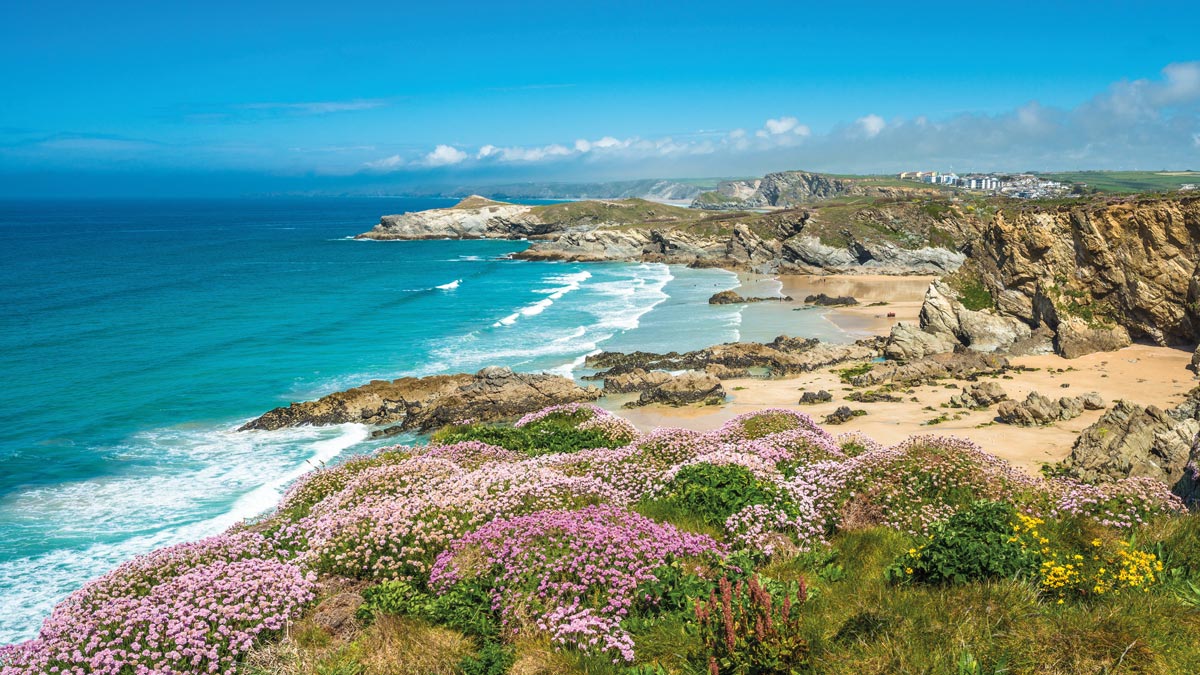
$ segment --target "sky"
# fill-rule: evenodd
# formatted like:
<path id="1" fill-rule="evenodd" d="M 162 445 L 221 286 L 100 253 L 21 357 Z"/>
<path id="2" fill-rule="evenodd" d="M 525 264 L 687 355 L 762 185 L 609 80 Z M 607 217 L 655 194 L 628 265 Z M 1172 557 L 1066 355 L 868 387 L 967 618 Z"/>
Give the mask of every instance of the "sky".
<path id="1" fill-rule="evenodd" d="M 660 177 L 753 176 L 776 170 L 803 169 L 841 173 L 887 173 L 904 170 L 1200 169 L 1200 3 L 1179 1 L 946 3 L 668 2 L 305 2 L 80 2 L 0 2 L 0 197 L 231 196 L 252 194 L 401 192 L 429 186 L 481 185 L 525 181 L 594 181 Z"/>

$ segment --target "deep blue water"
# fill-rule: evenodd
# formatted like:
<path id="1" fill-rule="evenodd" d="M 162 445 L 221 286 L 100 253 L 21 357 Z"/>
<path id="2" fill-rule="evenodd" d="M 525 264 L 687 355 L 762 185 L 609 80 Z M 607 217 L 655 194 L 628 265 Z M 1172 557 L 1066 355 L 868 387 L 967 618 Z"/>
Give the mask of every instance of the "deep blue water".
<path id="1" fill-rule="evenodd" d="M 594 349 L 688 349 L 738 338 L 742 308 L 706 305 L 709 294 L 737 285 L 731 273 L 657 265 L 534 263 L 506 259 L 526 243 L 494 241 L 369 242 L 348 238 L 371 227 L 380 215 L 450 205 L 444 200 L 330 198 L 209 201 L 0 202 L 0 533 L 0 644 L 31 637 L 56 600 L 128 557 L 158 546 L 212 534 L 270 508 L 288 482 L 315 464 L 372 448 L 363 426 L 238 433 L 236 425 L 270 408 L 383 377 L 473 371 L 490 363 L 569 374 Z"/>

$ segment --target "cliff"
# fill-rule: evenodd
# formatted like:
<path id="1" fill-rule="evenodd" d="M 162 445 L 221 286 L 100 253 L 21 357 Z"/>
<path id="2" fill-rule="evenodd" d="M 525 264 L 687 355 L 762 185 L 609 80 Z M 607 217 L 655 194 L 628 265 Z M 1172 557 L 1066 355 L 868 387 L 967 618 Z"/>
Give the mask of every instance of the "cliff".
<path id="1" fill-rule="evenodd" d="M 790 208 L 843 197 L 879 197 L 932 196 L 941 193 L 938 189 L 912 183 L 898 184 L 890 178 L 844 177 L 801 171 L 787 171 L 768 174 L 760 179 L 722 181 L 714 191 L 700 193 L 692 202 L 692 208 L 715 210 L 730 210 L 780 208 Z"/>

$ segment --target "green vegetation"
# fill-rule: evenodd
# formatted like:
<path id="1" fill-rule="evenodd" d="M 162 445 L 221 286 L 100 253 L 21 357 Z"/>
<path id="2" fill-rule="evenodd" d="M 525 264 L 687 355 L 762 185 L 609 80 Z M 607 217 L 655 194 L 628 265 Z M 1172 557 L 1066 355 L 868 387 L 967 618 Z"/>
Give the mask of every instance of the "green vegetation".
<path id="1" fill-rule="evenodd" d="M 608 223 L 631 224 L 642 224 L 687 223 L 696 221 L 705 215 L 701 212 L 683 207 L 657 203 L 642 199 L 624 199 L 620 200 L 593 200 L 564 202 L 533 207 L 531 212 L 548 222 L 556 222 L 574 225 Z"/>
<path id="2" fill-rule="evenodd" d="M 944 278 L 945 282 L 959 294 L 959 299 L 967 310 L 977 311 L 994 308 L 995 301 L 991 293 L 976 271 L 965 265 L 956 272 Z"/>
<path id="3" fill-rule="evenodd" d="M 1039 174 L 1044 178 L 1068 183 L 1081 184 L 1098 191 L 1120 193 L 1156 192 L 1177 190 L 1183 184 L 1200 184 L 1200 171 L 1183 170 L 1179 171 L 1090 171 L 1049 173 Z"/>
<path id="4" fill-rule="evenodd" d="M 1016 578 L 1022 575 L 1031 575 L 1035 566 L 1035 560 L 1013 535 L 1012 524 L 1017 520 L 1017 512 L 1011 504 L 1000 502 L 979 502 L 934 527 L 928 543 L 912 548 L 888 569 L 886 575 L 894 581 L 906 583 L 958 584 L 993 579 Z"/>
<path id="5" fill-rule="evenodd" d="M 624 444 L 625 439 L 611 435 L 608 431 L 598 428 L 579 428 L 579 424 L 587 419 L 586 413 L 560 414 L 551 415 L 521 427 L 478 424 L 445 427 L 433 435 L 433 442 L 447 444 L 471 441 L 478 441 L 530 456 L 560 453 L 571 453 L 590 448 L 617 447 Z"/>

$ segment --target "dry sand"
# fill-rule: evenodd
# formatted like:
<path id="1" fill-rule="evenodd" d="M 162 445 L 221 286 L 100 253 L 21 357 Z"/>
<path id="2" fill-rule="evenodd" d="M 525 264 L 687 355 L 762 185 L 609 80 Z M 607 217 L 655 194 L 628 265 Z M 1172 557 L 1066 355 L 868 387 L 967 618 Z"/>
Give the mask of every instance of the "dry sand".
<path id="1" fill-rule="evenodd" d="M 994 422 L 995 407 L 981 412 L 942 408 L 964 383 L 951 381 L 915 388 L 898 403 L 859 403 L 843 400 L 852 389 L 839 380 L 836 367 L 781 380 L 740 379 L 723 382 L 731 400 L 724 405 L 695 408 L 648 407 L 618 412 L 643 430 L 664 426 L 709 430 L 738 414 L 771 407 L 800 409 L 819 419 L 843 404 L 869 413 L 841 425 L 828 427 L 832 431 L 860 431 L 882 443 L 891 444 L 915 434 L 943 434 L 971 438 L 987 450 L 1032 473 L 1043 464 L 1065 459 L 1079 432 L 1099 419 L 1103 411 L 1088 411 L 1076 419 L 1033 429 Z M 1096 391 L 1109 403 L 1120 398 L 1165 408 L 1178 404 L 1197 381 L 1188 367 L 1191 351 L 1137 344 L 1117 352 L 1098 353 L 1072 360 L 1053 355 L 1011 358 L 1012 363 L 1037 370 L 1011 373 L 996 380 L 1012 398 L 1022 399 L 1032 390 L 1052 398 Z M 896 320 L 914 321 L 929 277 L 796 277 L 781 277 L 785 293 L 801 299 L 807 294 L 852 295 L 864 302 L 887 301 L 887 307 L 857 307 L 833 310 L 829 318 L 850 331 L 885 335 Z M 834 400 L 825 404 L 801 406 L 797 403 L 802 391 L 829 390 Z M 895 311 L 895 319 L 878 318 L 879 310 Z M 944 414 L 950 418 L 933 425 L 927 423 Z"/>

